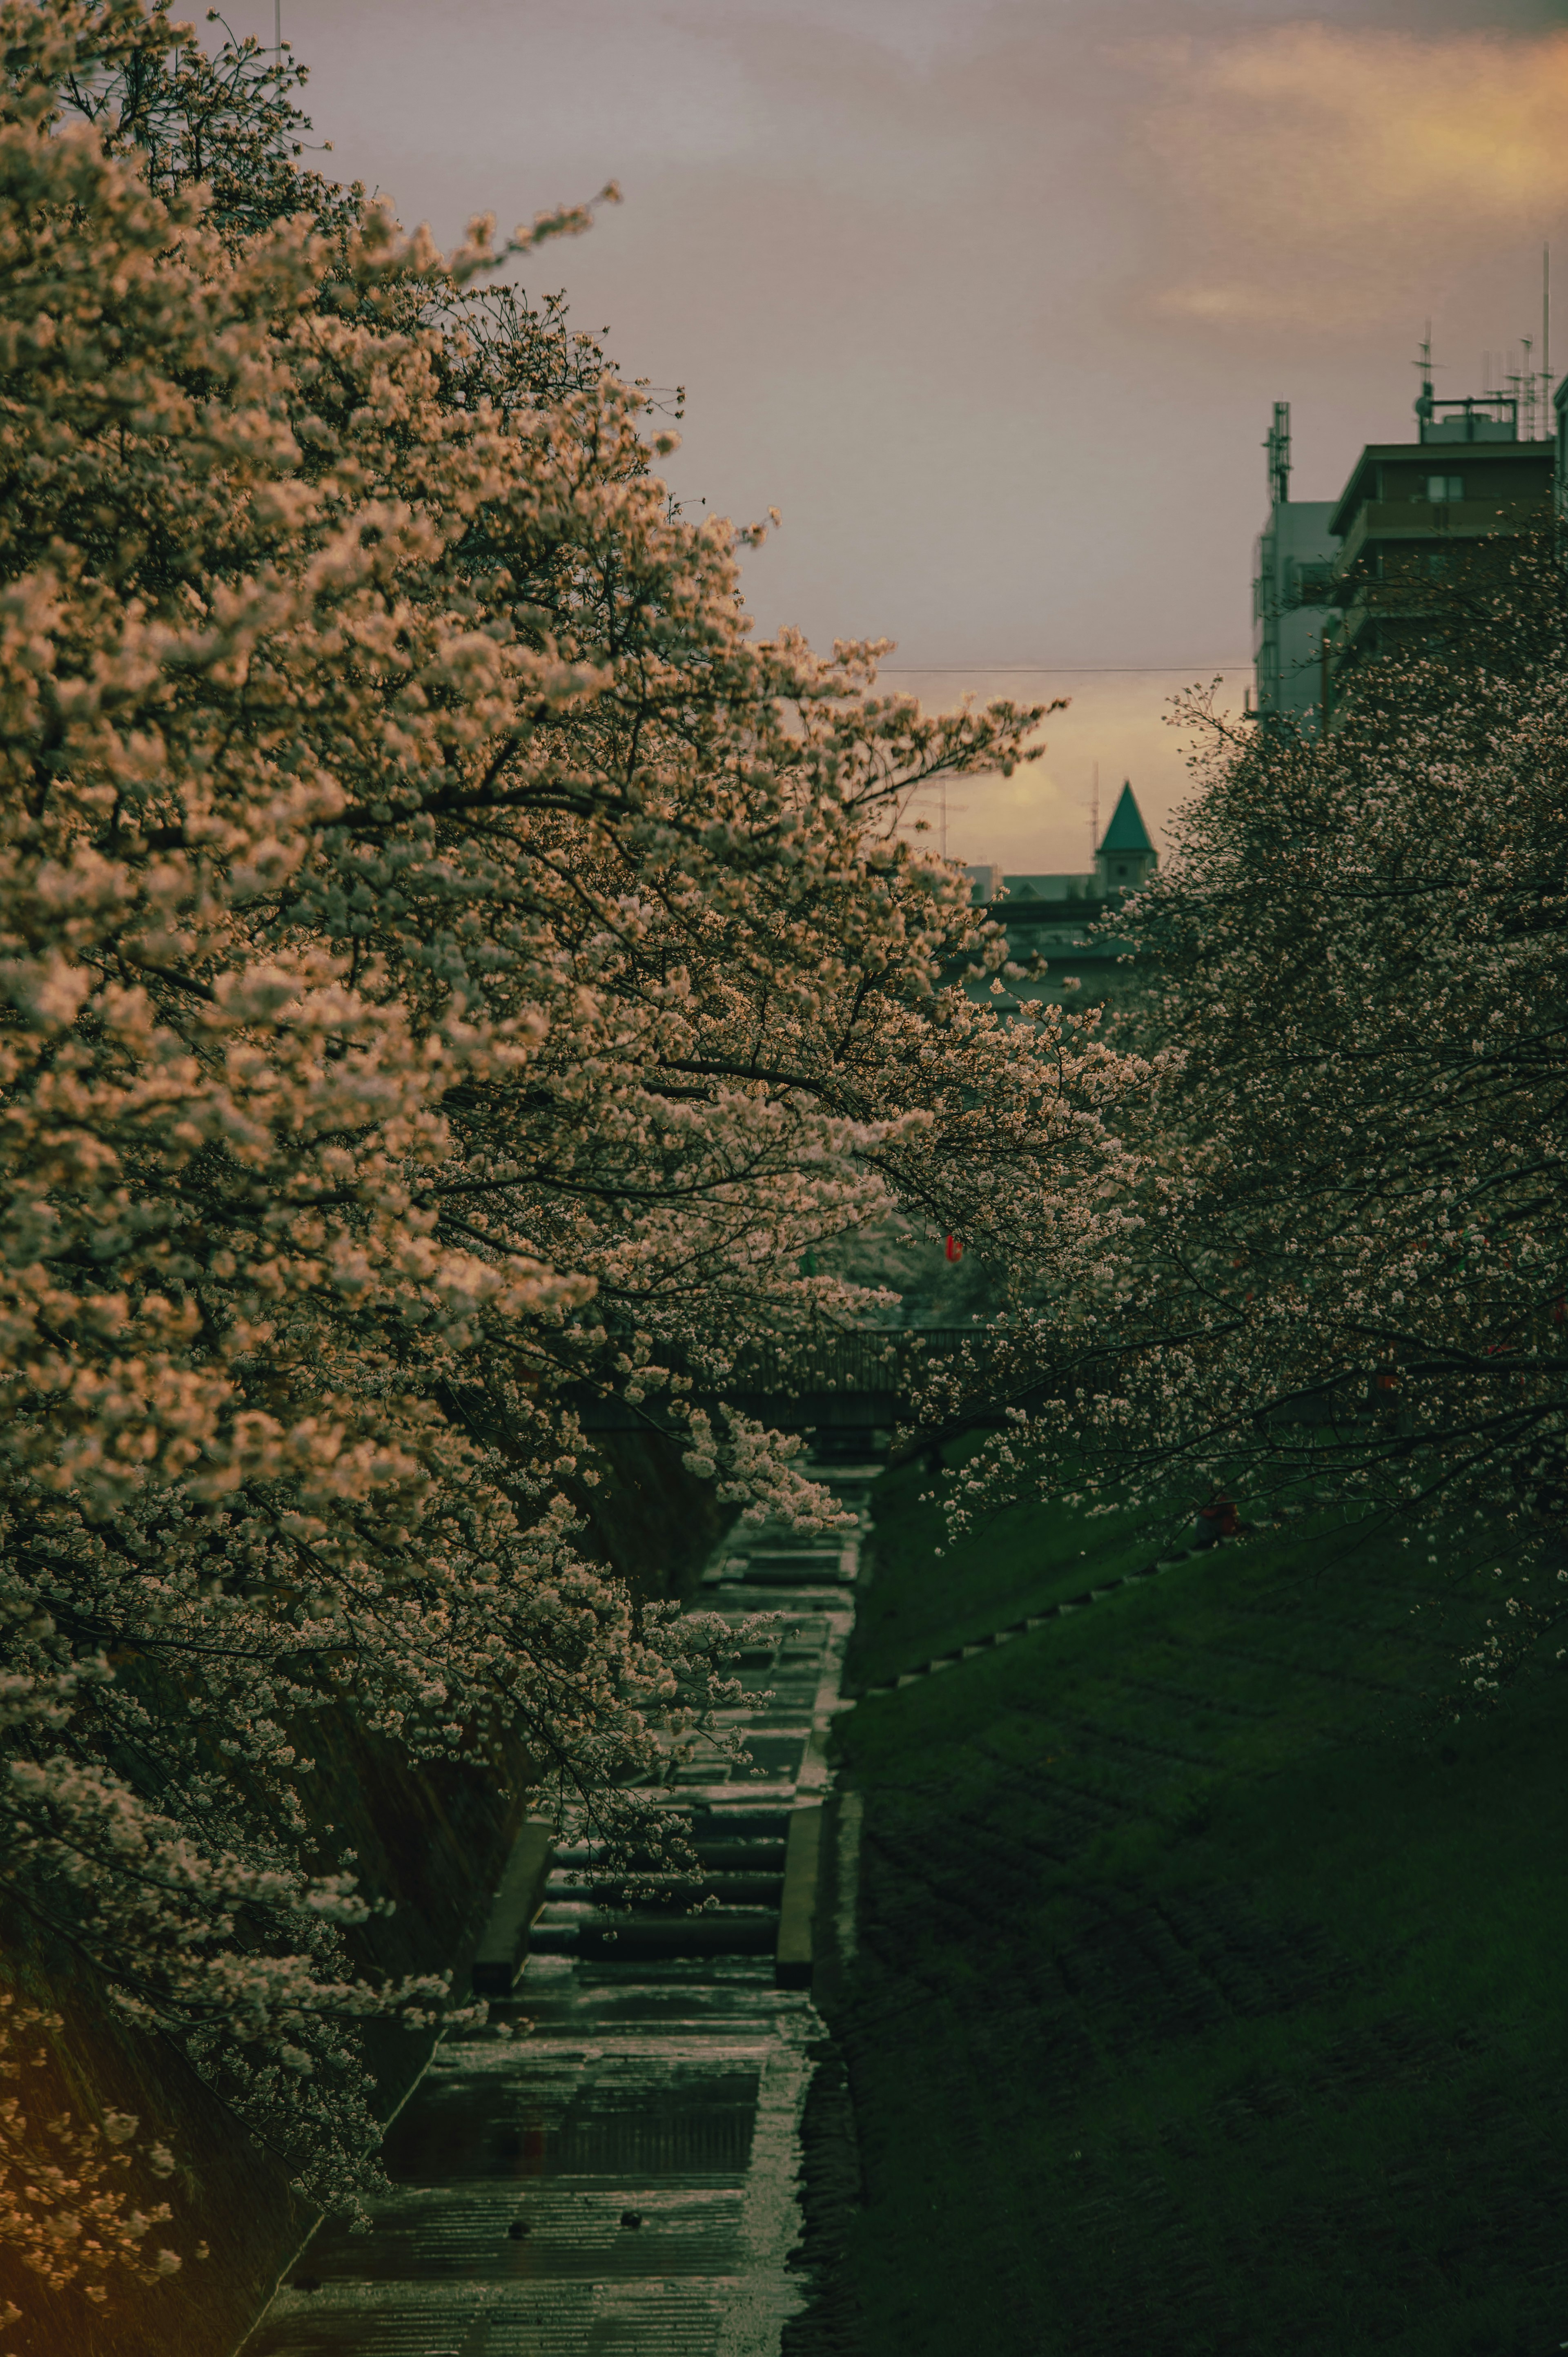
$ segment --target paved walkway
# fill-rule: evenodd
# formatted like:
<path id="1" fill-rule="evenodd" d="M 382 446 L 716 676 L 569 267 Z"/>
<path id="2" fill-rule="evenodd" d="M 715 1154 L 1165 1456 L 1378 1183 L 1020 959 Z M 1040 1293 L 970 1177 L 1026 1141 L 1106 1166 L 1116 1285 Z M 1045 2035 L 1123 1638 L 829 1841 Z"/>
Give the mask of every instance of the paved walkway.
<path id="1" fill-rule="evenodd" d="M 393 2188 L 368 2237 L 322 2226 L 245 2345 L 243 2357 L 778 2357 L 783 2323 L 805 2303 L 802 2279 L 785 2264 L 799 2237 L 800 2124 L 822 2026 L 807 1990 L 774 1985 L 785 1840 L 796 1808 L 821 1799 L 858 1561 L 858 1537 L 827 1545 L 768 1528 L 732 1542 L 704 1580 L 700 1605 L 739 1620 L 763 1607 L 781 1615 L 775 1639 L 744 1657 L 745 1684 L 775 1698 L 744 1710 L 758 1772 L 737 1771 L 706 1745 L 672 1780 L 668 1805 L 686 1813 L 711 1867 L 718 1916 L 691 1918 L 682 1908 L 610 1918 L 560 1871 L 553 1876 L 516 2003 L 493 2005 L 489 2027 L 444 2044 L 390 2133 L 385 2156 Z M 845 1505 L 863 1507 L 869 1473 L 824 1469 Z M 679 1953 L 699 1942 L 722 1953 Z"/>

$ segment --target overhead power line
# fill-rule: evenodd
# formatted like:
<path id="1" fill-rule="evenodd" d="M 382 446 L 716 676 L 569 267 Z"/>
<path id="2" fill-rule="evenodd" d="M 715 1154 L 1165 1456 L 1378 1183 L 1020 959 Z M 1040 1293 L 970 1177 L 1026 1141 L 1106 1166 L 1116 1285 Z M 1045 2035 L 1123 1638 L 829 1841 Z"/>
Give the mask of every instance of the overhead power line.
<path id="1" fill-rule="evenodd" d="M 1040 677 L 1098 675 L 1154 675 L 1191 671 L 1217 673 L 1252 669 L 1251 657 L 1224 662 L 1176 662 L 1159 665 L 1131 666 L 1087 664 L 1046 666 L 996 665 L 893 665 L 878 662 L 878 671 L 889 673 L 929 676 L 939 675 L 1026 676 Z"/>

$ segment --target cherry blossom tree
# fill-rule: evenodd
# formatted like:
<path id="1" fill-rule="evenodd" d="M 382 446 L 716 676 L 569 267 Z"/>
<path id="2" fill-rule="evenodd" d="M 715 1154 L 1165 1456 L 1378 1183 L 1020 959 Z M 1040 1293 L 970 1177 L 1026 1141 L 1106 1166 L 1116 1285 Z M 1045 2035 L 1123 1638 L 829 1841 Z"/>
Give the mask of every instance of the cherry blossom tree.
<path id="1" fill-rule="evenodd" d="M 1071 1286 L 1044 1283 L 1013 1351 L 1009 1422 L 951 1486 L 960 1524 L 996 1498 L 1072 1481 L 1090 1496 L 1141 1499 L 1168 1532 L 1218 1487 L 1261 1515 L 1308 1499 L 1387 1513 L 1394 1534 L 1470 1561 L 1485 1555 L 1505 1581 L 1495 1634 L 1469 1666 L 1486 1690 L 1520 1650 L 1508 1634 L 1549 1627 L 1568 1503 L 1568 1256 L 1564 1242 L 1568 1009 L 1568 645 L 1563 575 L 1553 550 L 1524 548 L 1454 647 L 1370 666 L 1326 737 L 1233 720 L 1199 697 L 1182 716 L 1198 734 L 1197 792 L 1183 814 L 1176 856 L 1122 918 L 1159 979 L 1138 1022 L 1154 1049 L 1115 1114 L 1125 1155 L 1114 1209 Z"/>
<path id="2" fill-rule="evenodd" d="M 534 307 L 486 274 L 587 218 L 568 210 L 498 243 L 485 220 L 454 257 L 296 165 L 289 81 L 242 44 L 218 56 L 132 0 L 5 0 L 0 119 L 0 1610 L 7 1632 L 0 1859 L 5 1889 L 130 2020 L 173 2040 L 315 2201 L 352 2202 L 375 2179 L 376 2117 L 354 2025 L 374 2012 L 429 2027 L 449 2001 L 441 1977 L 388 1982 L 355 1966 L 351 1939 L 385 1896 L 361 1890 L 312 1800 L 311 1727 L 340 1711 L 415 1762 L 462 1761 L 616 1833 L 670 1738 L 725 1694 L 723 1624 L 634 1601 L 582 1548 L 563 1483 L 596 1476 L 573 1404 L 597 1391 L 641 1402 L 737 1511 L 820 1523 L 832 1505 L 799 1470 L 798 1444 L 724 1410 L 724 1386 L 748 1339 L 812 1334 L 875 1297 L 802 1255 L 900 1207 L 1009 1261 L 1079 1254 L 1126 1152 L 1106 1119 L 1132 1070 L 1052 1008 L 1008 1025 L 943 974 L 1005 957 L 955 873 L 898 834 L 897 812 L 927 778 L 1017 760 L 1038 715 L 1004 705 L 934 718 L 875 687 L 875 647 L 756 641 L 738 597 L 740 533 L 680 513 L 651 466 L 672 444 L 646 388 L 620 380 L 554 302 Z"/>
<path id="3" fill-rule="evenodd" d="M 12 2091 L 0 2092 L 0 2241 L 16 2250 L 28 2272 L 54 2291 L 74 2284 L 93 2305 L 107 2304 L 117 2272 L 146 2286 L 180 2270 L 180 2255 L 163 2245 L 149 2252 L 146 2238 L 173 2217 L 170 2202 L 156 2198 L 156 2188 L 172 2176 L 177 2163 L 166 2146 L 140 2138 L 135 2116 L 110 2110 L 102 2123 L 81 2123 L 36 2099 L 27 2104 L 13 2088 L 48 2067 L 49 2053 L 42 2040 L 63 2029 L 61 2019 L 0 1993 L 0 2081 L 12 2083 Z M 0 2307 L 0 2329 L 21 2322 L 23 2311 L 9 2300 Z M 145 2209 L 135 2196 L 144 2190 L 149 2200 Z M 154 2183 L 137 2185 L 138 2173 Z"/>

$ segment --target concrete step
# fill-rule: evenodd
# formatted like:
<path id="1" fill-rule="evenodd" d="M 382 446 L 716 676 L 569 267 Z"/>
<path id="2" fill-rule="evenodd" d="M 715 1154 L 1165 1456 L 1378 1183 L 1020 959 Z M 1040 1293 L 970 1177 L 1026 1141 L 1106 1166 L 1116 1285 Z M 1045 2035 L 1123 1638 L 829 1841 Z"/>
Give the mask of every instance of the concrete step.
<path id="1" fill-rule="evenodd" d="M 715 1757 L 710 1781 L 659 1784 L 643 1796 L 671 1830 L 692 1843 L 718 1906 L 694 1914 L 686 1886 L 635 1909 L 599 1902 L 604 1849 L 585 1837 L 552 1858 L 547 1824 L 531 1829 L 499 1892 L 491 2025 L 444 2041 L 387 2139 L 391 2190 L 375 2202 L 375 2234 L 349 2236 L 329 2218 L 285 2278 L 246 2351 L 248 2357 L 392 2357 L 526 2351 L 530 2357 L 777 2357 L 785 2323 L 801 2309 L 805 2285 L 789 2255 L 800 2236 L 798 2126 L 823 2027 L 810 2003 L 822 1836 L 821 1732 L 840 1698 L 835 1677 L 853 1612 L 854 1590 L 821 1576 L 782 1529 L 746 1530 L 746 1544 L 787 1557 L 779 1567 L 800 1589 L 766 1582 L 705 1587 L 699 1603 L 739 1621 L 763 1609 L 778 1615 L 779 1634 L 753 1651 L 800 1720 L 789 1740 L 756 1704 L 747 1715 L 766 1773 L 740 1785 Z M 532 1919 L 523 1981 L 511 1986 L 517 1926 Z M 807 1467 L 838 1483 L 838 1468 Z"/>
<path id="2" fill-rule="evenodd" d="M 692 1811 L 688 1823 L 691 1838 L 700 1856 L 706 1857 L 713 1846 L 740 1839 L 759 1839 L 783 1843 L 788 1837 L 790 1812 L 789 1806 L 754 1807 L 715 1805 Z"/>
<path id="3" fill-rule="evenodd" d="M 777 1837 L 732 1838 L 726 1835 L 694 1838 L 693 1844 L 704 1867 L 714 1872 L 767 1873 L 783 1872 L 787 1831 L 781 1822 Z M 581 1870 L 595 1866 L 602 1854 L 597 1848 L 579 1847 L 558 1850 L 553 1855 L 553 1867 Z"/>
<path id="4" fill-rule="evenodd" d="M 589 1907 L 576 1921 L 550 1921 L 558 1910 L 553 1908 L 534 1925 L 530 1937 L 530 1954 L 575 1956 L 585 1961 L 634 1963 L 682 1957 L 774 1956 L 778 1947 L 780 1918 L 779 1907 L 724 1908 L 698 1914 L 653 1910 L 634 1913 L 602 1911 Z"/>
<path id="5" fill-rule="evenodd" d="M 794 1589 L 854 1586 L 856 1574 L 830 1560 L 822 1563 L 748 1563 L 743 1567 L 731 1567 L 725 1576 L 727 1584 Z"/>
<path id="6" fill-rule="evenodd" d="M 704 1874 L 700 1883 L 671 1874 L 653 1874 L 637 1878 L 650 1895 L 623 1898 L 621 1887 L 616 1883 L 586 1884 L 564 1873 L 552 1873 L 546 1887 L 546 1907 L 557 1900 L 584 1901 L 640 1914 L 651 1907 L 697 1904 L 712 1897 L 720 1906 L 777 1905 L 783 1884 L 783 1859 L 774 1872 L 717 1871 Z"/>

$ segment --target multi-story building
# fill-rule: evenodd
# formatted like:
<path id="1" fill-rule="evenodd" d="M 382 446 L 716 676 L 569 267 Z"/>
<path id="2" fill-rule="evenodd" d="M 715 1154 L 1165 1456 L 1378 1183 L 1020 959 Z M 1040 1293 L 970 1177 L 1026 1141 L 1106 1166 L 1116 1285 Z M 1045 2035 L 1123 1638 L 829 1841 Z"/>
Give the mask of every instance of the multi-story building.
<path id="1" fill-rule="evenodd" d="M 1253 597 L 1257 709 L 1261 715 L 1290 716 L 1310 726 L 1324 695 L 1324 627 L 1337 545 L 1329 526 L 1337 503 L 1331 500 L 1293 501 L 1290 497 L 1291 444 L 1289 403 L 1276 403 L 1266 442 L 1271 514 L 1256 545 Z"/>
<path id="2" fill-rule="evenodd" d="M 1261 717 L 1290 716 L 1312 731 L 1350 689 L 1355 673 L 1371 658 L 1461 644 L 1466 623 L 1524 539 L 1550 527 L 1557 456 L 1551 439 L 1520 436 L 1518 398 L 1496 394 L 1437 401 L 1427 381 L 1416 403 L 1417 440 L 1366 446 L 1337 501 L 1293 503 L 1289 499 L 1289 408 L 1279 403 L 1269 439 L 1272 519 L 1259 541 L 1253 599 L 1258 619 L 1256 707 Z M 1559 437 L 1568 446 L 1568 425 L 1559 425 Z"/>
<path id="3" fill-rule="evenodd" d="M 1462 642 L 1467 619 L 1503 576 L 1519 542 L 1550 528 L 1556 454 L 1550 439 L 1520 438 L 1515 399 L 1501 395 L 1436 403 L 1428 385 L 1417 404 L 1418 442 L 1367 446 L 1334 510 L 1329 527 L 1337 543 L 1326 665 L 1329 710 L 1367 660 L 1404 651 L 1435 651 Z"/>

